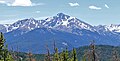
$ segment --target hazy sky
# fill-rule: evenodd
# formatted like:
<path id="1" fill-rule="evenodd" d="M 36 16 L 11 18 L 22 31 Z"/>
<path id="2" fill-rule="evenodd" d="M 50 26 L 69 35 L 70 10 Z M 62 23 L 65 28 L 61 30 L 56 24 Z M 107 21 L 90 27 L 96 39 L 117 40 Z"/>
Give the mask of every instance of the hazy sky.
<path id="1" fill-rule="evenodd" d="M 0 0 L 0 24 L 11 23 L 12 23 L 18 20 L 19 19 L 30 18 L 32 17 L 38 19 L 45 18 L 47 17 L 56 15 L 56 14 L 61 12 L 67 14 L 71 16 L 76 17 L 82 20 L 83 21 L 93 25 L 106 24 L 120 24 L 120 0 Z"/>

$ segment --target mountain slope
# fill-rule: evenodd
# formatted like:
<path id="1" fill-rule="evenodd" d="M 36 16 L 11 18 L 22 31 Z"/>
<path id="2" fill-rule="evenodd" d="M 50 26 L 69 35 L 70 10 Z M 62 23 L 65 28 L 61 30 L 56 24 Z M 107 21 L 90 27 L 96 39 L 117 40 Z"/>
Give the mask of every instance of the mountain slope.
<path id="1" fill-rule="evenodd" d="M 84 46 L 89 44 L 91 40 L 95 40 L 96 44 L 99 45 L 111 45 L 116 46 L 120 45 L 120 35 L 118 31 L 119 31 L 119 25 L 115 25 L 109 26 L 105 25 L 93 26 L 78 19 L 62 13 L 58 13 L 56 16 L 50 17 L 43 20 L 36 20 L 33 18 L 20 20 L 12 24 L 6 25 L 0 25 L 0 31 L 5 33 L 5 37 L 7 41 L 6 43 L 9 45 L 9 50 L 13 46 L 15 51 L 17 47 L 15 46 L 21 46 L 19 47 L 20 51 L 26 52 L 30 50 L 34 53 L 44 53 L 45 51 L 45 47 L 42 46 L 45 46 L 47 44 L 49 45 L 51 50 L 52 50 L 52 45 L 55 39 L 56 43 L 60 49 L 60 51 L 67 46 L 70 51 L 71 47 L 75 47 Z M 38 52 L 39 48 L 41 51 Z M 34 46 L 35 44 L 35 48 Z M 33 49 L 34 48 L 36 49 Z"/>
<path id="2" fill-rule="evenodd" d="M 89 39 L 93 39 L 87 36 L 89 35 L 84 35 L 84 37 L 82 36 L 77 36 L 79 35 L 69 33 L 56 30 L 44 28 L 39 28 L 35 29 L 32 31 L 25 33 L 21 35 L 18 34 L 22 31 L 18 30 L 16 30 L 9 33 L 6 33 L 5 36 L 7 40 L 8 41 L 6 41 L 9 46 L 9 48 L 14 48 L 14 50 L 18 49 L 16 48 L 19 47 L 19 50 L 23 52 L 28 52 L 30 50 L 34 53 L 45 53 L 46 51 L 46 47 L 45 49 L 46 43 L 50 48 L 51 49 L 49 50 L 53 50 L 54 40 L 56 43 L 57 47 L 59 47 L 61 52 L 64 48 L 68 47 L 69 51 L 72 47 L 78 47 L 84 45 L 88 45 L 90 41 L 86 40 Z M 95 33 L 90 33 L 92 32 L 86 30 L 86 31 L 83 32 L 93 34 Z M 83 39 L 86 37 L 88 37 L 87 39 Z M 17 36 L 16 34 L 17 32 Z M 54 51 L 51 51 L 52 52 Z"/>
<path id="3" fill-rule="evenodd" d="M 59 49 L 59 51 L 63 51 L 61 50 L 67 47 L 69 51 L 70 50 L 74 47 L 77 47 L 75 48 L 82 46 L 89 45 L 89 44 L 91 40 L 95 40 L 96 44 L 99 45 L 112 45 L 116 46 L 119 45 L 119 41 L 118 40 L 114 40 L 116 39 L 111 37 L 113 36 L 106 36 L 98 35 L 100 34 L 96 32 L 92 32 L 88 30 L 82 29 L 84 30 L 79 30 L 77 31 L 82 33 L 81 37 L 80 35 L 78 35 L 66 32 L 55 30 L 48 28 L 39 28 L 35 29 L 31 31 L 26 33 L 20 34 L 18 34 L 22 32 L 19 29 L 5 34 L 5 38 L 8 40 L 6 41 L 9 46 L 9 50 L 10 48 L 14 48 L 15 52 L 17 50 L 17 46 L 21 52 L 28 52 L 29 50 L 34 53 L 45 53 L 46 51 L 46 47 L 44 46 L 48 45 L 50 49 L 51 54 L 53 51 L 53 45 L 55 44 L 53 44 L 55 40 L 57 46 Z"/>

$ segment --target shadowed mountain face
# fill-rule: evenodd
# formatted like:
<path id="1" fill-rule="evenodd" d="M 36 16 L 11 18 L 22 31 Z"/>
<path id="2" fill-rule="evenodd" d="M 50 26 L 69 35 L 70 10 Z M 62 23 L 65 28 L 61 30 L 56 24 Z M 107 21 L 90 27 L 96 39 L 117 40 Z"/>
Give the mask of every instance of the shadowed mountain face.
<path id="1" fill-rule="evenodd" d="M 112 25 L 114 24 L 109 25 L 105 25 L 93 26 L 78 19 L 62 13 L 58 13 L 56 16 L 50 17 L 43 20 L 36 20 L 33 18 L 20 20 L 12 24 L 2 25 L 0 25 L 0 31 L 4 33 L 5 34 L 6 42 L 9 46 L 9 49 L 12 48 L 15 50 L 17 50 L 17 46 L 19 49 L 19 51 L 23 52 L 27 52 L 30 51 L 34 53 L 45 53 L 46 51 L 46 50 L 45 46 L 48 45 L 51 51 L 52 53 L 53 51 L 53 45 L 54 41 L 56 42 L 56 46 L 58 47 L 60 51 L 67 47 L 69 50 L 73 48 L 71 47 L 77 47 L 86 45 L 90 45 L 89 44 L 91 40 L 95 40 L 96 44 L 101 45 L 99 44 L 107 45 L 111 45 L 116 46 L 120 44 L 120 26 L 118 25 Z"/>

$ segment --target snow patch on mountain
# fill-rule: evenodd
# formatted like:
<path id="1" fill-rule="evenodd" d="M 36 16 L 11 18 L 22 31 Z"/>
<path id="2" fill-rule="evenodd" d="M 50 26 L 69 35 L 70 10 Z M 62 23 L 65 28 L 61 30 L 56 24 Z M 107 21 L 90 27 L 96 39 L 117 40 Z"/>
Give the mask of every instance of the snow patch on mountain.
<path id="1" fill-rule="evenodd" d="M 3 24 L 4 27 L 5 25 L 6 31 L 6 32 L 10 32 L 9 31 L 8 29 L 11 24 Z"/>
<path id="2" fill-rule="evenodd" d="M 118 24 L 113 24 L 106 26 L 110 31 L 115 32 L 120 32 L 120 24 L 116 25 Z"/>
<path id="3" fill-rule="evenodd" d="M 69 45 L 65 42 L 62 42 L 63 45 L 67 46 Z"/>
<path id="4" fill-rule="evenodd" d="M 105 25 L 93 26 L 89 24 L 84 22 L 85 21 L 80 21 L 82 20 L 75 18 L 77 17 L 72 17 L 63 13 L 59 13 L 55 16 L 46 18 L 47 19 L 41 20 L 37 20 L 33 18 L 26 19 L 20 20 L 12 24 L 6 24 L 0 27 L 2 27 L 4 26 L 5 28 L 0 30 L 0 31 L 4 31 L 5 33 L 10 32 L 17 29 L 28 32 L 37 28 L 43 28 L 41 27 L 50 28 L 56 30 L 63 31 L 76 34 L 78 35 L 82 35 L 82 32 L 79 31 L 84 29 L 87 30 L 94 32 L 96 32 L 96 30 L 99 34 L 103 34 L 106 35 L 103 33 L 108 32 L 113 32 L 113 33 L 115 32 L 120 33 L 120 24 L 118 25 L 113 24 L 109 25 Z"/>

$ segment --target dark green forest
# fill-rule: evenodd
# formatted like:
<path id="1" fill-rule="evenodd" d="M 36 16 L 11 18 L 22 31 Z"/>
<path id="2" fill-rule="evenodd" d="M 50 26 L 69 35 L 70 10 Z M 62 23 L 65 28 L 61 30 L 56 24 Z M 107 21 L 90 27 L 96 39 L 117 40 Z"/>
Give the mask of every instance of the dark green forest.
<path id="1" fill-rule="evenodd" d="M 8 50 L 7 45 L 3 44 L 5 43 L 5 40 L 3 35 L 1 32 L 0 37 L 0 61 L 120 61 L 120 47 L 116 46 L 102 45 L 95 45 L 95 43 L 96 42 L 92 41 L 89 46 L 83 46 L 78 48 L 74 48 L 70 51 L 68 51 L 67 47 L 61 52 L 57 51 L 60 49 L 58 48 L 57 48 L 55 43 L 55 41 L 53 46 L 54 52 L 52 53 L 50 53 L 50 51 L 47 45 L 46 46 L 46 54 L 33 54 L 30 52 L 27 53 L 15 51 L 10 50 L 10 51 Z"/>
<path id="2" fill-rule="evenodd" d="M 96 45 L 96 54 L 98 55 L 97 58 L 100 59 L 96 61 L 119 61 L 120 57 L 120 47 L 116 47 L 107 45 Z M 90 60 L 85 59 L 87 60 L 84 59 L 86 58 L 88 57 L 85 57 L 85 54 L 89 54 L 87 52 L 89 51 L 90 47 L 88 46 L 82 46 L 84 47 L 77 48 L 76 51 L 77 55 L 76 53 L 77 57 L 77 60 L 80 61 L 92 61 Z M 32 57 L 33 58 L 37 61 L 44 61 L 44 59 L 45 59 L 47 54 L 33 54 Z M 15 56 L 21 57 L 24 59 L 21 61 L 26 61 L 26 58 L 28 58 L 28 54 L 30 53 L 18 52 L 20 53 L 16 52 L 12 52 L 16 55 Z M 68 51 L 69 54 L 73 53 L 71 52 L 73 51 Z M 49 55 L 52 57 L 53 57 L 53 54 Z M 60 53 L 59 54 L 60 56 Z"/>

